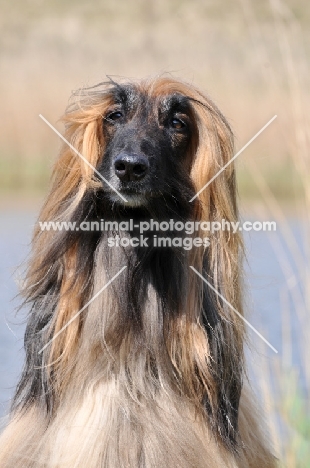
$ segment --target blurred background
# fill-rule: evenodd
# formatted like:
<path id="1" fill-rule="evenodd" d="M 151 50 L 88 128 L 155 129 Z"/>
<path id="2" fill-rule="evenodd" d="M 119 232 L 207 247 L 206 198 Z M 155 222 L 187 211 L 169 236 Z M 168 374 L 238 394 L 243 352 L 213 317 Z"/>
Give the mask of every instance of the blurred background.
<path id="1" fill-rule="evenodd" d="M 241 215 L 244 220 L 276 220 L 277 232 L 251 232 L 246 237 L 247 258 L 245 279 L 248 287 L 247 308 L 248 319 L 279 351 L 277 355 L 249 330 L 251 350 L 247 350 L 251 382 L 265 410 L 275 451 L 287 467 L 310 467 L 310 422 L 309 403 L 310 371 L 308 345 L 310 338 L 309 210 L 310 206 L 309 103 L 310 57 L 310 3 L 305 0 L 239 0 L 232 2 L 225 0 L 103 0 L 99 1 L 59 0 L 0 0 L 0 94 L 1 116 L 0 153 L 0 416 L 6 415 L 23 359 L 23 315 L 15 315 L 15 308 L 21 301 L 16 296 L 22 276 L 20 265 L 27 257 L 32 230 L 40 205 L 46 193 L 51 169 L 60 147 L 60 140 L 37 115 L 41 114 L 61 131 L 63 127 L 57 121 L 66 108 L 72 90 L 104 81 L 106 76 L 136 78 L 158 75 L 167 72 L 199 87 L 212 97 L 229 121 L 236 136 L 236 152 L 277 113 L 277 118 L 237 159 Z"/>

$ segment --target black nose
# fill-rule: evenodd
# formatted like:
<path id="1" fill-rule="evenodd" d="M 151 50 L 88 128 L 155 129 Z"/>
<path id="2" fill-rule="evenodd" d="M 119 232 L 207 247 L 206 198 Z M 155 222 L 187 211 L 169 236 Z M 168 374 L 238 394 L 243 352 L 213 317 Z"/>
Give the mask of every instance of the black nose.
<path id="1" fill-rule="evenodd" d="M 137 181 L 143 179 L 146 175 L 149 168 L 149 164 L 147 160 L 144 156 L 132 154 L 122 153 L 118 155 L 114 162 L 114 167 L 115 173 L 121 181 Z"/>

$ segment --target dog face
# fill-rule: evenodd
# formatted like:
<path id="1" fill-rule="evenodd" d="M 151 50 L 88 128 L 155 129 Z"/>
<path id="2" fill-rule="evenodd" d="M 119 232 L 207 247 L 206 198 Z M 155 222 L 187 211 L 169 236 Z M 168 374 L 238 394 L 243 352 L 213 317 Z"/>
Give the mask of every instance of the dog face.
<path id="1" fill-rule="evenodd" d="M 111 92 L 111 104 L 106 111 L 103 117 L 103 136 L 106 144 L 99 170 L 104 178 L 110 182 L 111 186 L 123 195 L 127 200 L 126 206 L 143 206 L 149 204 L 150 199 L 172 195 L 178 198 L 180 194 L 171 180 L 183 181 L 183 191 L 184 185 L 190 187 L 189 170 L 191 161 L 189 149 L 193 146 L 197 130 L 189 97 L 176 92 L 166 95 L 154 95 L 149 91 L 128 85 L 122 86 L 118 85 Z M 109 195 L 110 200 L 117 203 L 124 203 L 121 197 L 106 184 L 104 189 Z"/>

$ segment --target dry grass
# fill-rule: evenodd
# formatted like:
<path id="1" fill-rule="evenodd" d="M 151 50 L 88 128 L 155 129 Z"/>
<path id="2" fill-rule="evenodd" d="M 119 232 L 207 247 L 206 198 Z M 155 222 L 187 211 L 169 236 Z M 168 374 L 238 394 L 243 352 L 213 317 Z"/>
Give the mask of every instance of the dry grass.
<path id="1" fill-rule="evenodd" d="M 237 146 L 240 147 L 275 114 L 279 115 L 277 120 L 253 145 L 241 159 L 247 161 L 254 157 L 260 166 L 274 173 L 278 171 L 290 191 L 286 168 L 294 150 L 298 135 L 294 134 L 290 84 L 287 79 L 287 64 L 283 62 L 283 43 L 278 41 L 278 32 L 274 22 L 273 12 L 268 1 L 240 0 L 234 3 L 197 0 L 190 1 L 170 0 L 130 0 L 126 2 L 107 0 L 101 2 L 17 0 L 13 7 L 6 1 L 0 1 L 2 14 L 0 22 L 1 53 L 0 98 L 3 119 L 0 139 L 1 173 L 1 185 L 28 189 L 33 186 L 44 187 L 40 174 L 44 177 L 58 149 L 59 141 L 38 117 L 39 112 L 55 123 L 64 109 L 72 89 L 104 80 L 106 74 L 136 77 L 151 75 L 167 71 L 194 83 L 208 91 L 228 117 L 237 135 Z M 306 60 L 310 34 L 306 32 L 309 7 L 305 1 L 291 2 L 302 23 L 296 20 L 285 29 L 294 59 L 295 71 L 299 81 L 297 89 L 303 94 L 303 104 L 308 99 L 309 79 L 309 65 Z M 302 40 L 305 44 L 304 52 L 299 46 Z M 289 13 L 288 22 L 294 13 Z"/>
<path id="2" fill-rule="evenodd" d="M 258 370 L 266 407 L 270 407 L 270 425 L 275 445 L 284 466 L 291 468 L 305 468 L 310 466 L 310 370 L 308 362 L 308 345 L 310 337 L 310 326 L 309 322 L 310 302 L 309 292 L 310 280 L 309 264 L 310 260 L 309 239 L 310 187 L 309 183 L 310 161 L 309 116 L 307 110 L 307 101 L 309 73 L 307 62 L 307 39 L 302 32 L 302 25 L 283 2 L 279 0 L 270 0 L 270 8 L 272 13 L 275 38 L 280 54 L 283 71 L 281 76 L 284 84 L 286 102 L 285 111 L 289 120 L 284 141 L 287 145 L 288 153 L 286 160 L 290 169 L 287 178 L 289 184 L 288 197 L 291 207 L 301 207 L 299 225 L 303 235 L 298 241 L 292 223 L 288 223 L 285 207 L 280 203 L 276 193 L 272 189 L 265 172 L 266 168 L 255 158 L 247 160 L 246 169 L 251 175 L 264 206 L 264 216 L 277 220 L 281 234 L 273 244 L 274 254 L 282 270 L 285 280 L 280 286 L 282 339 L 281 354 L 266 361 L 262 361 L 262 367 Z M 259 26 L 251 9 L 247 3 L 249 25 L 254 36 L 259 37 Z M 268 53 L 267 48 L 259 47 L 259 55 L 261 59 Z M 292 357 L 299 354 L 299 365 Z M 297 330 L 297 334 L 292 332 L 293 327 Z M 285 167 L 282 161 L 281 170 Z M 303 221 L 303 231 L 300 225 Z M 269 168 L 269 177 L 272 172 Z"/>

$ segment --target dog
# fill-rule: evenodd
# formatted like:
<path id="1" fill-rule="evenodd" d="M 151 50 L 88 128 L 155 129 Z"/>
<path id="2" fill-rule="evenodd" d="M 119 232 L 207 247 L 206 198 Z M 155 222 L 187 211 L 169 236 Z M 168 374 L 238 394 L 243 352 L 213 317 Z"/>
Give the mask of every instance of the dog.
<path id="1" fill-rule="evenodd" d="M 75 93 L 64 117 L 66 142 L 54 167 L 51 189 L 40 215 L 33 239 L 33 248 L 23 292 L 30 309 L 25 336 L 25 365 L 14 399 L 9 423 L 1 436 L 0 468 L 177 468 L 269 468 L 277 466 L 246 383 L 243 346 L 245 337 L 244 323 L 226 301 L 242 314 L 242 240 L 240 232 L 217 231 L 207 238 L 201 223 L 221 221 L 235 222 L 238 218 L 234 163 L 215 176 L 233 157 L 233 134 L 227 121 L 213 102 L 193 86 L 166 76 L 136 82 L 111 80 Z M 76 224 L 108 222 L 108 230 L 43 230 L 42 221 Z M 196 228 L 189 236 L 178 228 L 183 224 Z M 150 226 L 147 237 L 141 238 L 141 227 Z M 158 245 L 159 238 L 165 238 L 165 245 Z"/>

